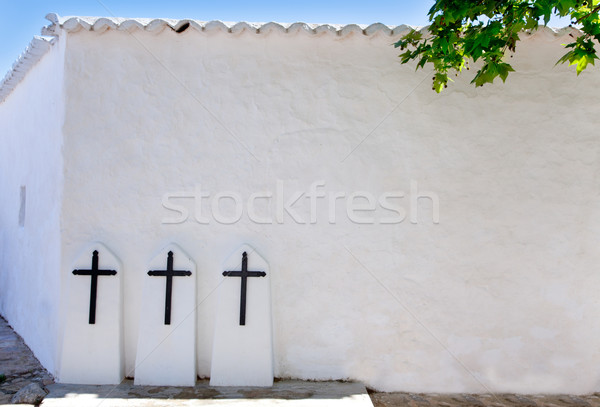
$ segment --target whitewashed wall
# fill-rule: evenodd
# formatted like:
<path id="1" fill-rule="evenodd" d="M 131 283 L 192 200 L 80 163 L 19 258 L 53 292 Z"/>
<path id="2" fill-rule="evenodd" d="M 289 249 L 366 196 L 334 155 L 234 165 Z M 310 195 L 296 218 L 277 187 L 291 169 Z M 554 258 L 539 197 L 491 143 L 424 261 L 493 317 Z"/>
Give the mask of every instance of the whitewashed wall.
<path id="1" fill-rule="evenodd" d="M 565 40 L 544 32 L 522 43 L 509 82 L 475 90 L 463 77 L 439 96 L 430 90 L 431 73 L 400 65 L 390 37 L 353 35 L 343 38 L 332 35 L 228 33 L 108 31 L 101 34 L 85 31 L 70 34 L 66 53 L 65 186 L 62 213 L 62 276 L 68 276 L 68 265 L 90 241 L 103 241 L 123 261 L 126 371 L 133 376 L 142 285 L 148 261 L 171 241 L 192 255 L 198 269 L 198 373 L 209 375 L 216 298 L 213 291 L 219 280 L 222 262 L 243 242 L 255 246 L 271 265 L 276 376 L 317 379 L 354 379 L 381 390 L 460 392 L 587 392 L 600 390 L 600 241 L 598 99 L 600 76 L 594 67 L 577 78 L 566 66 L 553 67 Z M 308 192 L 312 183 L 323 179 L 325 193 L 367 191 L 378 197 L 386 191 L 404 191 L 405 197 L 394 202 L 408 213 L 401 224 L 378 224 L 381 219 L 395 214 L 380 207 L 372 214 L 377 224 L 356 224 L 347 219 L 342 199 L 337 201 L 337 223 L 328 223 L 327 199 L 318 199 L 316 224 L 297 224 L 285 213 L 283 224 L 255 224 L 246 215 L 234 225 L 195 222 L 192 198 L 169 201 L 189 208 L 190 220 L 180 224 L 161 224 L 178 214 L 161 206 L 164 193 L 193 192 L 196 185 L 211 193 L 234 191 L 246 200 L 252 193 L 269 191 L 277 196 L 277 180 L 284 182 L 285 200 L 296 190 Z M 432 200 L 418 199 L 418 223 L 410 223 L 411 181 L 417 182 L 418 191 L 434 191 L 439 198 L 439 224 L 432 222 Z M 259 215 L 276 215 L 276 197 L 257 204 Z M 293 208 L 308 221 L 309 200 L 303 196 Z M 223 202 L 223 214 L 232 215 L 232 209 Z M 7 190 L 13 191 L 23 181 L 15 180 Z M 210 211 L 210 200 L 204 198 L 204 211 Z M 6 311 L 11 300 L 2 299 Z"/>
<path id="2" fill-rule="evenodd" d="M 54 372 L 59 330 L 59 315 L 61 247 L 60 212 L 63 182 L 62 139 L 62 127 L 64 115 L 63 82 L 65 40 L 61 39 L 51 49 L 31 70 L 24 79 L 0 106 L 0 227 L 0 312 L 22 337 L 45 367 Z M 19 226 L 21 186 L 25 186 L 26 193 L 24 226 Z"/>

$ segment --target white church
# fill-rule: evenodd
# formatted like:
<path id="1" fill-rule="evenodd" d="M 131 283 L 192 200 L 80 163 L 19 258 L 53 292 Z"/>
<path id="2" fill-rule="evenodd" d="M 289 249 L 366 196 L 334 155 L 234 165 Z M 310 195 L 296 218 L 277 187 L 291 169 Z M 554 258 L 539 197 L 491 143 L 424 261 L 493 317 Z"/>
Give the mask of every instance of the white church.
<path id="1" fill-rule="evenodd" d="M 49 14 L 50 23 L 19 58 L 0 86 L 0 312 L 60 383 L 109 384 L 133 377 L 136 384 L 193 386 L 198 378 L 209 378 L 212 385 L 270 386 L 275 378 L 358 381 L 381 391 L 564 393 L 600 391 L 600 72 L 592 67 L 577 77 L 570 67 L 555 64 L 574 30 L 543 30 L 522 34 L 508 82 L 476 89 L 465 73 L 440 95 L 431 90 L 431 70 L 401 64 L 393 44 L 409 26 L 223 23 L 218 21 L 66 17 Z"/>

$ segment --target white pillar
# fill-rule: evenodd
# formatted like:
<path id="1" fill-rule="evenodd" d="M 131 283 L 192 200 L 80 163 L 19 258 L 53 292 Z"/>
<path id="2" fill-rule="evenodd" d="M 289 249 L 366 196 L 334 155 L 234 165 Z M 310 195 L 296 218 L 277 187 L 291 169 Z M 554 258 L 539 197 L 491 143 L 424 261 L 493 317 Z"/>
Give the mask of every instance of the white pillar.
<path id="1" fill-rule="evenodd" d="M 267 262 L 250 246 L 244 245 L 228 258 L 219 272 L 221 274 L 225 271 L 241 271 L 243 252 L 247 253 L 247 271 L 263 271 L 267 274 L 263 277 L 247 277 L 245 325 L 240 325 L 241 277 L 223 276 L 218 289 L 218 300 L 212 356 L 210 386 L 258 386 L 267 387 L 273 385 L 273 359 L 270 284 L 270 272 Z"/>
<path id="2" fill-rule="evenodd" d="M 100 243 L 94 243 L 88 248 L 82 251 L 71 267 L 63 272 L 67 274 L 67 288 L 65 294 L 67 298 L 65 325 L 61 350 L 59 374 L 59 382 L 79 384 L 119 384 L 124 377 L 122 327 L 122 270 L 120 262 L 112 252 Z M 92 277 L 83 273 L 92 270 L 93 252 L 97 250 L 98 269 L 115 271 L 116 275 L 101 275 L 97 277 L 94 323 L 90 323 L 90 302 Z M 73 270 L 82 270 L 79 275 L 74 275 Z"/>
<path id="3" fill-rule="evenodd" d="M 171 244 L 165 248 L 150 261 L 143 277 L 142 306 L 140 320 L 134 379 L 136 385 L 194 386 L 196 381 L 196 266 L 190 257 L 178 246 Z M 163 271 L 167 269 L 169 251 L 173 254 L 173 270 L 192 272 L 189 276 L 172 276 L 170 324 L 165 324 L 165 306 L 167 277 L 147 275 L 150 270 Z"/>

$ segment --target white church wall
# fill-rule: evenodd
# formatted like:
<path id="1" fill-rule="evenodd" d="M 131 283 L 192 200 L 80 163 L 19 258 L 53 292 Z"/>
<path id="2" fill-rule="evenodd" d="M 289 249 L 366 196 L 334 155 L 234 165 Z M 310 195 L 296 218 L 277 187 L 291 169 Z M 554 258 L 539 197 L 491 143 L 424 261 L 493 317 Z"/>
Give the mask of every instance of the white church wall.
<path id="1" fill-rule="evenodd" d="M 381 390 L 460 392 L 596 392 L 600 384 L 600 306 L 597 294 L 600 288 L 600 232 L 597 91 L 600 81 L 597 71 L 584 72 L 578 79 L 566 66 L 554 66 L 565 40 L 542 32 L 522 43 L 509 82 L 475 90 L 463 77 L 439 96 L 430 90 L 430 72 L 400 65 L 390 36 L 269 34 L 186 31 L 179 35 L 168 29 L 158 34 L 139 31 L 71 32 L 66 56 L 65 185 L 62 215 L 62 265 L 69 264 L 86 242 L 101 241 L 110 246 L 123 263 L 126 375 L 134 375 L 141 293 L 149 259 L 170 241 L 186 249 L 197 266 L 198 375 L 209 376 L 216 301 L 223 261 L 242 243 L 255 247 L 270 265 L 275 376 L 314 379 L 354 379 Z M 357 192 L 373 196 L 376 209 L 347 214 L 345 203 Z M 211 205 L 222 192 L 244 200 L 239 222 L 231 199 L 223 199 L 218 213 Z M 280 208 L 297 190 L 305 193 L 292 208 L 305 224 L 300 224 Z M 315 199 L 314 223 L 310 215 L 310 186 L 328 197 Z M 186 207 L 187 217 L 162 205 Z M 400 207 L 396 212 L 386 209 L 378 200 Z M 257 197 L 253 212 L 247 204 L 251 196 Z M 200 189 L 211 196 L 200 199 Z M 333 199 L 338 191 L 347 197 Z M 439 203 L 439 220 L 433 208 Z"/>
<path id="2" fill-rule="evenodd" d="M 23 338 L 36 356 L 50 372 L 54 372 L 59 321 L 60 269 L 61 256 L 60 213 L 63 180 L 62 141 L 62 128 L 64 112 L 63 88 L 64 56 L 65 41 L 62 37 L 28 73 L 22 81 L 0 106 L 0 161 L 2 165 L 0 176 L 0 274 L 0 312 Z"/>

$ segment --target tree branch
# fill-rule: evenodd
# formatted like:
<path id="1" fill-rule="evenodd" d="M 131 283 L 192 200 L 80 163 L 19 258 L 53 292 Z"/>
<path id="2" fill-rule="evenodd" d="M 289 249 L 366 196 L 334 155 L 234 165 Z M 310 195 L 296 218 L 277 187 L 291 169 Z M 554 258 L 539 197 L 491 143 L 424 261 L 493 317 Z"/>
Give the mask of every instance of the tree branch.
<path id="1" fill-rule="evenodd" d="M 582 17 L 577 20 L 576 19 L 576 24 L 583 20 L 583 19 L 587 18 L 593 14 L 598 12 L 599 10 L 600 12 L 600 4 L 599 4 L 591 11 L 586 15 Z"/>

